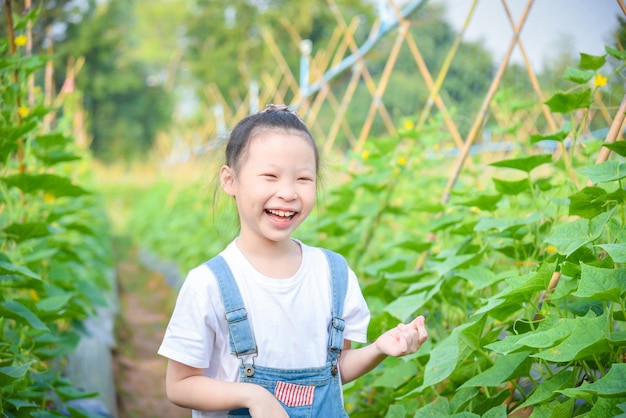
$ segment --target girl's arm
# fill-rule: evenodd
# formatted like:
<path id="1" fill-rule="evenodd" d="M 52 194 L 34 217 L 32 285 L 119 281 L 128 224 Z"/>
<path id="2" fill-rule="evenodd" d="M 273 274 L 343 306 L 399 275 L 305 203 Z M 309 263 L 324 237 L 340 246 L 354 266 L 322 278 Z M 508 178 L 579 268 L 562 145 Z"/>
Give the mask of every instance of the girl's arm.
<path id="1" fill-rule="evenodd" d="M 289 417 L 285 410 L 271 393 L 262 387 L 251 383 L 238 383 L 221 381 L 204 376 L 202 369 L 195 368 L 170 359 L 168 363 L 166 375 L 166 391 L 168 399 L 176 405 L 187 408 L 206 411 L 226 411 L 241 408 L 248 408 L 252 417 L 259 418 Z"/>
<path id="2" fill-rule="evenodd" d="M 419 316 L 408 324 L 400 324 L 395 328 L 378 337 L 375 342 L 359 349 L 350 349 L 350 341 L 345 341 L 344 348 L 339 359 L 339 364 L 341 372 L 342 383 L 346 383 L 356 379 L 373 369 L 388 356 L 398 357 L 413 353 L 427 340 L 428 334 L 424 324 L 424 316 Z"/>

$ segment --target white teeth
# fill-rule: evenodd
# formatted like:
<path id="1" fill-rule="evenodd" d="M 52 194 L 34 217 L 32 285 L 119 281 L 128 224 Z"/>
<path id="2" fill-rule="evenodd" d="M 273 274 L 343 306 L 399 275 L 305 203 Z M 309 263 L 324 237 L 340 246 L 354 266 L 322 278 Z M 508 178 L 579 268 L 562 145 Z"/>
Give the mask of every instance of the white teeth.
<path id="1" fill-rule="evenodd" d="M 282 217 L 289 217 L 293 215 L 294 215 L 295 212 L 278 210 L 269 209 L 268 212 L 274 215 L 276 215 Z"/>

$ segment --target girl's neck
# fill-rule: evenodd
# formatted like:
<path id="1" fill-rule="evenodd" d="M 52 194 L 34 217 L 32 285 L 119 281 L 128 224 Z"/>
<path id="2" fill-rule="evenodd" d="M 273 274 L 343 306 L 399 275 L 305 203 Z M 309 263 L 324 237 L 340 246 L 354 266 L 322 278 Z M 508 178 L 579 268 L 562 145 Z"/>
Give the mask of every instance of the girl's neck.
<path id="1" fill-rule="evenodd" d="M 295 275 L 300 267 L 302 260 L 302 250 L 299 244 L 295 240 L 291 239 L 287 241 L 276 242 L 254 243 L 250 242 L 244 238 L 240 237 L 236 239 L 236 245 L 251 265 L 259 272 L 265 276 L 272 278 L 281 279 L 289 278 Z"/>

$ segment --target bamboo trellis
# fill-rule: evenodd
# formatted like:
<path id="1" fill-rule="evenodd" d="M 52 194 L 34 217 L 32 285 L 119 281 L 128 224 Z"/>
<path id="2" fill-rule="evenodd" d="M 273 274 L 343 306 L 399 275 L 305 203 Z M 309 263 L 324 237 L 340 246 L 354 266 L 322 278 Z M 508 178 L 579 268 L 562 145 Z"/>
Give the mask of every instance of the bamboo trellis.
<path id="1" fill-rule="evenodd" d="M 481 140 L 484 127 L 490 121 L 502 127 L 517 124 L 526 136 L 536 132 L 537 121 L 541 119 L 551 130 L 556 131 L 562 123 L 544 104 L 546 98 L 525 47 L 522 37 L 524 25 L 532 11 L 533 0 L 526 0 L 522 14 L 515 19 L 506 0 L 501 0 L 500 5 L 513 32 L 505 54 L 501 60 L 479 107 L 471 118 L 471 126 L 464 136 L 446 101 L 445 80 L 449 77 L 452 64 L 462 48 L 466 30 L 475 17 L 476 6 L 480 0 L 467 1 L 467 16 L 461 29 L 452 43 L 441 66 L 436 72 L 427 65 L 420 49 L 420 42 L 413 37 L 410 27 L 420 24 L 420 13 L 427 0 L 405 2 L 405 8 L 398 7 L 397 0 L 385 0 L 393 18 L 384 17 L 376 21 L 371 30 L 368 41 L 379 36 L 395 36 L 382 71 L 375 77 L 368 65 L 367 50 L 357 44 L 355 35 L 359 24 L 358 17 L 346 20 L 335 0 L 326 0 L 337 24 L 325 48 L 319 48 L 310 56 L 306 50 L 302 58 L 308 62 L 309 71 L 306 77 L 296 75 L 269 31 L 265 30 L 261 32 L 264 43 L 274 58 L 276 65 L 272 70 L 259 75 L 253 89 L 251 75 L 241 68 L 242 78 L 252 84 L 247 95 L 231 100 L 213 84 L 206 87 L 206 100 L 214 106 L 204 110 L 207 121 L 199 136 L 205 138 L 218 138 L 225 135 L 225 127 L 232 127 L 238 120 L 267 103 L 283 103 L 291 97 L 291 106 L 297 108 L 326 153 L 331 152 L 341 134 L 357 155 L 362 150 L 370 136 L 375 120 L 381 120 L 385 135 L 396 136 L 399 121 L 394 119 L 387 108 L 384 98 L 403 47 L 408 48 L 416 69 L 415 82 L 427 89 L 428 99 L 417 115 L 405 115 L 414 118 L 417 131 L 422 129 L 436 110 L 443 120 L 442 142 L 457 149 L 457 155 L 441 198 L 441 203 L 446 203 L 461 171 L 473 168 L 468 154 L 473 145 Z M 539 105 L 529 109 L 520 109 L 508 120 L 504 115 L 502 106 L 497 100 L 497 94 L 502 87 L 502 81 L 515 49 L 521 53 L 524 68 Z M 360 84 L 369 92 L 367 112 L 363 114 L 357 131 L 347 123 L 346 114 Z M 306 43 L 288 21 L 282 21 L 285 31 L 298 48 Z M 608 124 L 613 118 L 610 111 L 596 95 L 598 113 Z M 350 69 L 351 73 L 341 89 L 337 89 L 333 76 Z M 332 111 L 332 121 L 321 120 L 320 113 L 324 105 Z M 556 153 L 562 153 L 565 163 L 569 166 L 568 155 L 557 148 Z M 414 141 L 405 147 L 408 154 L 418 142 Z M 241 103 L 237 108 L 230 108 L 229 103 Z M 623 0 L 616 1 L 623 9 Z M 507 135 L 500 135 L 499 141 Z"/>

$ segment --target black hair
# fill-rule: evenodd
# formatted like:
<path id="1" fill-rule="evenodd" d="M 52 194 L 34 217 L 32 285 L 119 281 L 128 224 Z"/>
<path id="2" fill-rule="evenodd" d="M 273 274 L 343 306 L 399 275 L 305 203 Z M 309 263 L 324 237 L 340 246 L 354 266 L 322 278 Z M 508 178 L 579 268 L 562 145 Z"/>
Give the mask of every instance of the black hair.
<path id="1" fill-rule="evenodd" d="M 242 119 L 231 132 L 225 151 L 226 164 L 236 172 L 249 147 L 250 141 L 264 132 L 275 130 L 283 130 L 287 132 L 297 134 L 309 141 L 314 151 L 315 159 L 316 173 L 319 172 L 319 152 L 316 144 L 309 130 L 302 119 L 295 112 L 290 110 L 284 105 L 268 105 L 266 108 L 255 114 Z"/>

